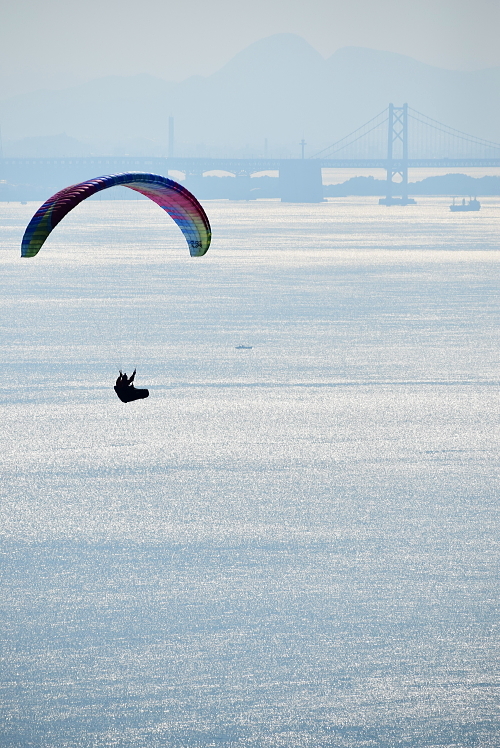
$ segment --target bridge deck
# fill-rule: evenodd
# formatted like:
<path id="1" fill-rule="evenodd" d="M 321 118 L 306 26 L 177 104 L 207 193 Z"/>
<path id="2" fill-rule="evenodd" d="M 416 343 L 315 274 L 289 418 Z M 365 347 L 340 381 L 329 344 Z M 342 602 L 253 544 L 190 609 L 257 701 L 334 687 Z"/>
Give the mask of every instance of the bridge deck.
<path id="1" fill-rule="evenodd" d="M 235 174 L 252 174 L 265 171 L 279 171 L 281 164 L 289 163 L 295 159 L 252 158 L 248 159 L 218 158 L 162 157 L 105 156 L 99 157 L 90 157 L 42 158 L 12 157 L 0 159 L 0 176 L 14 167 L 56 168 L 95 166 L 109 172 L 117 172 L 131 170 L 166 172 L 170 170 L 176 170 L 192 175 L 199 175 L 211 171 L 224 171 Z M 450 159 L 446 158 L 427 158 L 423 159 L 408 159 L 408 168 L 500 167 L 500 158 L 479 159 L 471 158 Z M 322 168 L 387 168 L 387 159 L 316 159 Z M 392 163 L 393 167 L 403 166 L 402 160 L 393 159 Z"/>

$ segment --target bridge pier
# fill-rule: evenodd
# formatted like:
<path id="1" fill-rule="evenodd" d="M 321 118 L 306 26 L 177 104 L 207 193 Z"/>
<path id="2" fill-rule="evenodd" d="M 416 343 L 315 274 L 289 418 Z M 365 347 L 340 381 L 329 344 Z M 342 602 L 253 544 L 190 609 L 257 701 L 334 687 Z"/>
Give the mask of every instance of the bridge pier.
<path id="1" fill-rule="evenodd" d="M 279 170 L 279 192 L 282 202 L 299 203 L 318 203 L 323 201 L 323 191 L 321 165 L 320 161 L 307 159 L 288 159 L 280 161 Z"/>

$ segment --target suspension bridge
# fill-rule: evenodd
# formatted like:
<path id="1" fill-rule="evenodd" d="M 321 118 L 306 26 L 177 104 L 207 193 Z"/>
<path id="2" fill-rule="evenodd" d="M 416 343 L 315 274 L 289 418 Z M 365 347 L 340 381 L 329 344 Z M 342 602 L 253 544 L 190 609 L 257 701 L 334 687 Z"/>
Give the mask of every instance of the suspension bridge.
<path id="1" fill-rule="evenodd" d="M 500 167 L 500 144 L 476 137 L 446 125 L 413 109 L 406 104 L 398 108 L 391 103 L 387 108 L 366 123 L 335 143 L 314 155 L 312 160 L 320 160 L 322 167 L 337 168 L 382 168 L 386 170 L 387 194 L 383 204 L 408 204 L 408 168 Z M 403 197 L 393 198 L 396 184 Z"/>
<path id="2" fill-rule="evenodd" d="M 407 105 L 397 106 L 392 104 L 367 122 L 338 141 L 306 158 L 302 140 L 302 159 L 280 159 L 264 157 L 247 158 L 161 157 L 137 157 L 131 156 L 109 157 L 25 158 L 0 158 L 0 182 L 30 186 L 43 184 L 57 189 L 61 186 L 94 177 L 99 174 L 135 170 L 162 173 L 181 172 L 188 181 L 215 172 L 224 172 L 239 178 L 272 171 L 279 173 L 281 199 L 290 202 L 318 202 L 322 200 L 322 169 L 385 169 L 387 192 L 384 204 L 407 204 L 412 201 L 408 196 L 408 171 L 412 168 L 443 168 L 500 167 L 500 144 L 461 131 L 425 115 Z M 394 197 L 396 188 L 401 197 Z"/>

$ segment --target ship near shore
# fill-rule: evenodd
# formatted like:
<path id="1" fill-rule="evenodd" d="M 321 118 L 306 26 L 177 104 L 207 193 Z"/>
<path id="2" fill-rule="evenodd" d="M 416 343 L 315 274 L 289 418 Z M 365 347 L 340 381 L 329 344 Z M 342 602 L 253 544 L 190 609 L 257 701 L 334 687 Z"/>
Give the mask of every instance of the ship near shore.
<path id="1" fill-rule="evenodd" d="M 460 203 L 454 203 L 456 198 L 453 198 L 453 202 L 449 209 L 453 212 L 458 212 L 479 211 L 481 206 L 479 201 L 475 198 L 469 198 L 468 202 L 463 198 Z"/>

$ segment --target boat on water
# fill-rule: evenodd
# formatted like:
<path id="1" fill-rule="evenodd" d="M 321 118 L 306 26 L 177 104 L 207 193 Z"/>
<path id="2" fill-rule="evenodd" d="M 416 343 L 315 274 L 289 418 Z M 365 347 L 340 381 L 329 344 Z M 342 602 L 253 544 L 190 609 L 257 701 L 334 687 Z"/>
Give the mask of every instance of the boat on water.
<path id="1" fill-rule="evenodd" d="M 469 198 L 468 202 L 463 198 L 460 203 L 454 203 L 456 198 L 453 198 L 453 202 L 449 209 L 453 212 L 458 212 L 479 211 L 481 206 L 479 201 L 475 198 Z"/>

